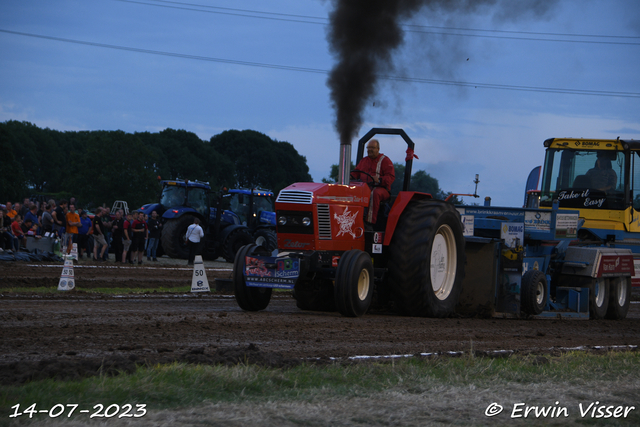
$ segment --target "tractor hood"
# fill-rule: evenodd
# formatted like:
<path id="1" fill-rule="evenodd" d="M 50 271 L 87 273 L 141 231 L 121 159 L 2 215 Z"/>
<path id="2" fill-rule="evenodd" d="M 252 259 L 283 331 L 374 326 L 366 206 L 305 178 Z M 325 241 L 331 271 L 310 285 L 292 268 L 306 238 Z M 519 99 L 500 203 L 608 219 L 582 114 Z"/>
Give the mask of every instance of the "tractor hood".
<path id="1" fill-rule="evenodd" d="M 356 204 L 364 206 L 368 206 L 371 191 L 367 183 L 357 182 L 346 185 L 338 184 L 316 183 L 303 183 L 293 184 L 287 187 L 280 192 L 276 201 L 276 205 L 283 203 L 290 204 L 311 204 L 316 203 L 326 204 L 330 203 L 349 204 Z"/>

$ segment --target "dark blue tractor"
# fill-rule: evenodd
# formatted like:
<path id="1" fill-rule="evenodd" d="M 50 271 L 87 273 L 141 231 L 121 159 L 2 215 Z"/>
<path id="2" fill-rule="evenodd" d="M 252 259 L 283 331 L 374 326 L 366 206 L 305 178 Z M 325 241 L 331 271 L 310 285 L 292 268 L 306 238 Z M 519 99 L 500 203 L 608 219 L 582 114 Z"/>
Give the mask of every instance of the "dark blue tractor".
<path id="1" fill-rule="evenodd" d="M 193 223 L 194 218 L 198 217 L 205 232 L 203 256 L 208 259 L 215 259 L 221 256 L 231 263 L 238 249 L 244 245 L 256 242 L 269 250 L 275 249 L 275 223 L 272 227 L 266 223 L 275 222 L 275 215 L 272 208 L 267 211 L 267 203 L 262 203 L 262 199 L 271 199 L 273 194 L 265 191 L 263 195 L 247 195 L 247 202 L 243 204 L 245 197 L 244 190 L 221 191 L 215 194 L 208 183 L 188 180 L 183 181 L 166 180 L 161 181 L 162 191 L 159 202 L 145 205 L 140 210 L 150 216 L 154 210 L 161 216 L 162 227 L 160 245 L 161 252 L 173 258 L 187 259 L 188 249 L 184 238 L 188 226 Z M 237 213 L 231 207 L 235 202 Z M 254 210 L 259 204 L 260 210 Z M 267 231 L 274 235 L 265 235 Z"/>

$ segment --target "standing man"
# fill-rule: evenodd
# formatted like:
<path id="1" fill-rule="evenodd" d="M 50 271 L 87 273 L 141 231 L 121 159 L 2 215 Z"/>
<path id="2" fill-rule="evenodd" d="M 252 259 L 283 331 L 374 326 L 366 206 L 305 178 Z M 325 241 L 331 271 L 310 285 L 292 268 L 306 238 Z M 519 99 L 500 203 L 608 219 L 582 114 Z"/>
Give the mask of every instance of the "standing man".
<path id="1" fill-rule="evenodd" d="M 194 218 L 193 224 L 188 227 L 186 233 L 187 243 L 189 248 L 188 263 L 187 265 L 193 265 L 195 257 L 195 255 L 199 255 L 201 251 L 201 240 L 204 236 L 204 231 L 200 225 L 200 221 L 198 218 Z"/>
<path id="2" fill-rule="evenodd" d="M 78 244 L 79 252 L 78 257 L 82 259 L 86 250 L 89 255 L 89 253 L 87 250 L 89 234 L 92 224 L 91 219 L 87 216 L 87 212 L 83 209 L 80 214 L 80 219 L 81 225 L 78 229 Z"/>
<path id="3" fill-rule="evenodd" d="M 66 216 L 66 238 L 67 254 L 70 254 L 74 239 L 75 239 L 78 244 L 78 238 L 76 237 L 78 234 L 78 227 L 82 226 L 79 215 L 75 212 L 75 205 L 69 205 L 69 210 Z"/>
<path id="4" fill-rule="evenodd" d="M 37 211 L 37 207 L 35 203 L 31 203 L 28 207 L 28 209 L 24 217 L 25 221 L 30 220 L 32 224 L 37 226 L 40 230 L 42 226 L 38 218 Z"/>
<path id="5" fill-rule="evenodd" d="M 64 242 L 63 230 L 65 229 L 66 225 L 66 214 L 65 210 L 68 202 L 64 199 L 60 201 L 59 206 L 55 207 L 54 204 L 54 210 L 52 215 L 54 220 L 54 229 L 62 240 Z"/>
<path id="6" fill-rule="evenodd" d="M 44 210 L 42 216 L 42 220 L 43 236 L 47 233 L 51 233 L 53 230 L 53 225 L 54 221 L 52 216 L 51 213 L 51 206 L 48 204 L 44 204 Z"/>
<path id="7" fill-rule="evenodd" d="M 126 220 L 124 221 L 123 228 L 123 244 L 122 263 L 127 263 L 127 259 L 130 264 L 133 264 L 133 261 L 131 259 L 131 252 L 130 250 L 132 242 L 132 236 L 131 225 L 133 221 L 133 216 L 130 211 L 126 216 Z"/>
<path id="8" fill-rule="evenodd" d="M 103 261 L 103 258 L 107 245 L 104 235 L 102 221 L 101 217 L 103 212 L 102 208 L 98 207 L 95 214 L 93 221 L 93 234 L 94 240 L 93 257 L 94 261 Z M 98 258 L 98 245 L 102 246 L 101 249 L 100 255 Z"/>
<path id="9" fill-rule="evenodd" d="M 391 186 L 395 179 L 395 172 L 393 164 L 390 159 L 380 152 L 379 140 L 373 139 L 367 143 L 367 156 L 362 159 L 355 168 L 368 174 L 373 178 L 358 172 L 352 172 L 352 176 L 356 179 L 361 179 L 368 182 L 372 188 L 368 213 L 365 219 L 365 226 L 372 230 L 372 225 L 376 222 L 379 209 L 381 202 L 390 198 L 390 194 Z M 369 223 L 368 227 L 366 223 Z"/>
<path id="10" fill-rule="evenodd" d="M 151 215 L 151 217 L 148 222 L 149 236 L 147 251 L 147 260 L 153 259 L 153 261 L 157 261 L 156 254 L 160 236 L 161 225 L 158 219 L 158 213 L 154 210 Z"/>
<path id="11" fill-rule="evenodd" d="M 115 262 L 121 262 L 122 260 L 123 247 L 124 229 L 124 219 L 122 215 L 123 211 L 118 209 L 115 214 L 115 218 L 112 222 L 112 245 L 114 249 Z"/>
<path id="12" fill-rule="evenodd" d="M 136 211 L 134 214 L 134 220 L 131 226 L 131 229 L 133 233 L 132 252 L 132 261 L 135 256 L 138 261 L 138 265 L 141 265 L 143 259 L 145 247 L 145 242 L 148 236 L 148 229 L 147 224 L 144 220 L 144 215 L 141 213 Z"/>
<path id="13" fill-rule="evenodd" d="M 111 245 L 111 235 L 112 223 L 110 211 L 110 207 L 103 207 L 103 213 L 102 217 L 104 234 L 105 240 L 107 243 L 107 249 L 103 258 L 106 262 L 108 259 L 109 253 Z"/>
<path id="14" fill-rule="evenodd" d="M 2 249 L 14 250 L 18 250 L 18 241 L 14 237 L 11 231 L 11 224 L 12 220 L 8 216 L 4 216 L 4 211 L 0 208 L 0 249 L 3 245 L 5 247 Z"/>

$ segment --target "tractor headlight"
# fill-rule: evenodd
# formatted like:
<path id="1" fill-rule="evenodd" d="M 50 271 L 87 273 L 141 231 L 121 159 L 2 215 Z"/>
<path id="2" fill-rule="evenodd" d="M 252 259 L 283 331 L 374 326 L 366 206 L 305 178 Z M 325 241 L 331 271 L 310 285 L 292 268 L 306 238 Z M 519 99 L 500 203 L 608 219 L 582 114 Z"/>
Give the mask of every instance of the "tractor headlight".
<path id="1" fill-rule="evenodd" d="M 278 220 L 278 224 L 281 226 L 282 226 L 286 225 L 287 221 L 287 217 L 285 216 L 280 216 Z"/>
<path id="2" fill-rule="evenodd" d="M 303 225 L 308 227 L 311 223 L 311 219 L 309 217 L 305 217 L 302 219 L 302 223 Z"/>

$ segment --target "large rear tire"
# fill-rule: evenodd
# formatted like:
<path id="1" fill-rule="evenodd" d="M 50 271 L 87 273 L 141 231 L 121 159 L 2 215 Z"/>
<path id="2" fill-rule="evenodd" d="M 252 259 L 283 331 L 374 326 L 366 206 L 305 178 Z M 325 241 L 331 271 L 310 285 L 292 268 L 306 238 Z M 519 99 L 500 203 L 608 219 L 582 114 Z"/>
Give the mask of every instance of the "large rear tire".
<path id="1" fill-rule="evenodd" d="M 254 240 L 247 228 L 241 228 L 243 227 L 232 230 L 226 237 L 223 246 L 223 256 L 227 262 L 234 262 L 235 257 L 240 248 L 246 245 L 254 244 Z"/>
<path id="2" fill-rule="evenodd" d="M 614 320 L 626 318 L 629 308 L 631 293 L 631 277 L 617 277 L 610 280 L 609 295 L 609 305 L 605 317 L 608 319 L 614 319 Z"/>
<path id="3" fill-rule="evenodd" d="M 593 278 L 589 286 L 589 303 L 590 319 L 603 319 L 607 312 L 609 304 L 609 289 L 610 285 L 608 278 Z"/>
<path id="4" fill-rule="evenodd" d="M 446 317 L 453 314 L 458 303 L 464 275 L 465 254 L 464 250 L 465 244 L 459 214 L 453 205 L 443 201 L 431 200 L 417 200 L 409 203 L 399 219 L 389 249 L 389 280 L 393 300 L 397 310 L 403 315 L 429 317 Z"/>
<path id="5" fill-rule="evenodd" d="M 184 239 L 188 227 L 193 223 L 194 217 L 191 215 L 183 215 L 177 218 L 167 220 L 163 227 L 161 238 L 162 247 L 165 254 L 172 258 L 181 259 L 187 259 L 189 254 L 189 249 Z"/>
<path id="6" fill-rule="evenodd" d="M 374 278 L 373 273 L 373 267 L 370 255 L 360 250 L 354 249 L 344 253 L 340 259 L 336 273 L 334 292 L 335 304 L 338 312 L 347 317 L 358 317 L 364 315 L 369 308 L 373 297 Z"/>
<path id="7" fill-rule="evenodd" d="M 272 293 L 272 288 L 251 287 L 247 287 L 244 275 L 245 261 L 245 257 L 253 255 L 258 247 L 253 244 L 244 246 L 238 251 L 234 260 L 233 274 L 234 290 L 235 298 L 240 308 L 246 311 L 259 311 L 265 309 L 269 304 Z"/>
<path id="8" fill-rule="evenodd" d="M 545 274 L 538 270 L 529 270 L 523 275 L 521 283 L 521 311 L 529 315 L 537 315 L 542 313 L 547 302 L 547 280 Z"/>

